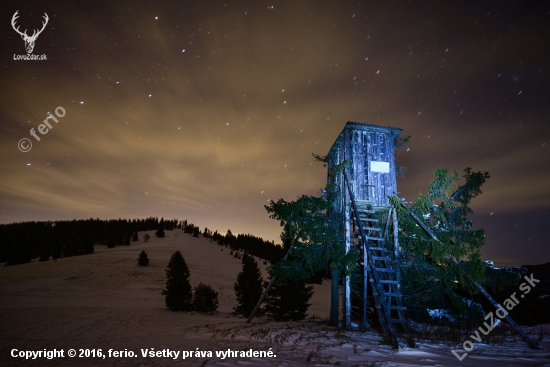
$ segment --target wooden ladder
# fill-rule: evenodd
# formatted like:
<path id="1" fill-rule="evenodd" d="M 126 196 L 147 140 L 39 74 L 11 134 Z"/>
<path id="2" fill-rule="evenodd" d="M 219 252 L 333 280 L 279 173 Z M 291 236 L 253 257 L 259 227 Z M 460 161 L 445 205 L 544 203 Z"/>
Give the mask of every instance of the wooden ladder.
<path id="1" fill-rule="evenodd" d="M 364 288 L 363 319 L 364 328 L 366 328 L 367 290 L 367 283 L 370 283 L 385 342 L 392 345 L 394 349 L 399 348 L 398 337 L 405 339 L 409 347 L 415 348 L 415 343 L 410 329 L 410 325 L 405 316 L 405 308 L 402 304 L 399 277 L 399 269 L 393 269 L 392 260 L 385 245 L 385 238 L 382 234 L 382 229 L 378 227 L 379 221 L 375 216 L 376 212 L 369 202 L 362 202 L 359 210 L 345 168 L 343 174 L 345 189 L 348 193 L 351 204 L 352 214 L 357 227 L 363 254 L 364 273 L 363 284 Z M 389 224 L 391 213 L 395 217 L 393 236 L 396 241 L 398 235 L 396 209 L 391 207 L 386 224 Z M 388 234 L 388 225 L 386 225 L 385 234 Z M 397 240 L 395 246 L 397 251 Z M 398 334 L 397 329 L 401 330 Z"/>
<path id="2" fill-rule="evenodd" d="M 386 239 L 383 232 L 387 232 L 388 224 L 391 219 L 391 209 L 388 215 L 385 231 L 380 228 L 379 219 L 375 218 L 376 211 L 368 201 L 356 201 L 352 204 L 364 253 L 366 275 L 370 284 L 383 333 L 383 339 L 395 348 L 399 347 L 397 337 L 404 338 L 408 346 L 414 348 L 415 344 L 405 312 L 406 308 L 402 304 L 402 295 L 400 290 L 399 269 L 395 269 L 393 265 L 394 261 L 391 256 L 391 252 L 385 246 Z"/>

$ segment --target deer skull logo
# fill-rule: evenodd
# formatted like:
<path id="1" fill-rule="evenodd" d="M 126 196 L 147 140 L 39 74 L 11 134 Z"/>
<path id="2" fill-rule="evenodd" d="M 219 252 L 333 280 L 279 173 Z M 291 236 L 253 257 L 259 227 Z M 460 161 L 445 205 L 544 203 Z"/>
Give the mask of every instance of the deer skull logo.
<path id="1" fill-rule="evenodd" d="M 27 36 L 26 30 L 23 32 L 19 31 L 19 27 L 16 28 L 15 22 L 18 17 L 18 11 L 16 11 L 12 18 L 11 23 L 14 30 L 21 35 L 25 43 L 25 47 L 28 54 L 32 53 L 34 48 L 35 42 L 38 36 L 45 28 L 47 24 L 49 19 L 46 12 L 44 16 L 45 22 L 43 22 L 42 30 L 34 30 L 32 36 Z"/>

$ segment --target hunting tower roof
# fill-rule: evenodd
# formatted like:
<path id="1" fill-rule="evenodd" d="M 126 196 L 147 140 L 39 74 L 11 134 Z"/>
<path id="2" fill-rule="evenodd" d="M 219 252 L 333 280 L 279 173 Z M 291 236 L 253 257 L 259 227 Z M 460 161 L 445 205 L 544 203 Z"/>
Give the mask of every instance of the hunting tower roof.
<path id="1" fill-rule="evenodd" d="M 402 132 L 402 129 L 393 127 L 386 126 L 382 126 L 371 124 L 355 122 L 348 121 L 336 140 L 332 146 L 326 158 L 328 160 L 337 149 L 340 144 L 346 130 L 374 131 L 385 133 L 390 132 L 392 140 Z"/>

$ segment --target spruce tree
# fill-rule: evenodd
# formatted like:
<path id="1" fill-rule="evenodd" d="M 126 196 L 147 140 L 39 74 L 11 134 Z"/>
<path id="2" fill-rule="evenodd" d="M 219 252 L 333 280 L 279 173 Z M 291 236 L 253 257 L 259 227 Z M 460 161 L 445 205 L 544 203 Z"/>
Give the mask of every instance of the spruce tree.
<path id="1" fill-rule="evenodd" d="M 145 251 L 142 251 L 139 256 L 137 260 L 138 260 L 138 265 L 141 266 L 148 266 L 149 264 L 149 260 Z"/>
<path id="2" fill-rule="evenodd" d="M 229 229 L 228 230 L 224 238 L 224 244 L 228 246 L 233 249 L 236 241 L 236 238 Z"/>
<path id="3" fill-rule="evenodd" d="M 161 218 L 161 220 L 158 225 L 157 230 L 155 233 L 156 236 L 160 238 L 163 238 L 165 236 L 164 227 L 164 222 Z"/>
<path id="4" fill-rule="evenodd" d="M 115 236 L 113 235 L 112 234 L 109 238 L 107 245 L 108 248 L 114 248 L 116 244 Z"/>
<path id="5" fill-rule="evenodd" d="M 242 315 L 245 317 L 249 316 L 256 305 L 263 292 L 263 280 L 257 263 L 252 256 L 245 255 L 242 260 L 243 265 L 242 270 L 238 275 L 236 283 L 234 284 L 234 288 L 238 303 L 237 307 L 234 309 L 234 313 Z"/>
<path id="6" fill-rule="evenodd" d="M 115 230 L 114 238 L 115 242 L 115 246 L 119 246 L 123 245 L 124 241 L 124 237 L 122 227 L 121 229 L 120 226 Z"/>
<path id="7" fill-rule="evenodd" d="M 184 233 L 187 233 L 192 234 L 193 232 L 194 226 L 191 222 L 191 224 L 186 224 L 184 228 Z"/>
<path id="8" fill-rule="evenodd" d="M 295 280 L 288 278 L 286 279 L 279 279 L 274 283 L 267 296 L 265 310 L 266 314 L 276 321 L 295 321 L 305 319 L 307 311 L 310 305 L 308 302 L 313 294 L 313 286 L 307 286 L 305 280 Z"/>
<path id="9" fill-rule="evenodd" d="M 189 282 L 190 273 L 186 263 L 180 251 L 175 251 L 172 256 L 166 270 L 166 289 L 161 292 L 165 297 L 165 302 L 167 307 L 172 311 L 190 311 L 192 308 L 192 288 Z"/>
<path id="10" fill-rule="evenodd" d="M 469 206 L 471 200 L 481 193 L 481 187 L 490 176 L 487 172 L 472 172 L 469 167 L 464 170 L 464 184 L 460 185 L 458 172 L 451 173 L 445 168 L 439 168 L 434 171 L 435 178 L 429 186 L 427 195 L 419 194 L 416 202 L 410 205 L 410 209 L 437 237 L 438 241 L 426 235 L 409 212 L 402 207 L 399 197 L 394 196 L 389 199 L 398 210 L 399 218 L 399 243 L 402 248 L 401 255 L 401 282 L 405 304 L 417 319 L 426 315 L 426 308 L 443 308 L 451 310 L 457 315 L 465 312 L 467 307 L 461 294 L 470 294 L 477 293 L 474 282 L 482 282 L 487 273 L 485 264 L 481 261 L 480 250 L 484 243 L 484 229 L 472 229 L 472 221 L 467 217 L 474 212 Z"/>
<path id="11" fill-rule="evenodd" d="M 341 215 L 334 208 L 336 189 L 335 185 L 330 184 L 326 186 L 325 195 L 318 197 L 303 195 L 291 203 L 279 198 L 277 202 L 271 201 L 269 206 L 265 206 L 271 218 L 279 221 L 283 227 L 281 237 L 286 252 L 290 249 L 292 256 L 270 267 L 269 271 L 271 276 L 279 276 L 283 278 L 306 279 L 313 276 L 321 271 L 327 272 L 330 268 L 332 282 L 331 287 L 331 303 L 329 321 L 330 325 L 338 325 L 339 291 L 339 280 L 344 269 L 354 265 L 357 255 L 353 248 L 346 254 L 340 231 Z"/>
<path id="12" fill-rule="evenodd" d="M 133 235 L 132 237 L 132 241 L 138 241 L 139 237 L 138 239 L 138 232 L 139 231 L 135 230 Z"/>

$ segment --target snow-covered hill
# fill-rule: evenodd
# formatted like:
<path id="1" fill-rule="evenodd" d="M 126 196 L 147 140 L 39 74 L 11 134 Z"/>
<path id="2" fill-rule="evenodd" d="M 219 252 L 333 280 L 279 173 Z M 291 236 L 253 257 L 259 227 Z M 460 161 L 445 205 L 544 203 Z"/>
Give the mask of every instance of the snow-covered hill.
<path id="1" fill-rule="evenodd" d="M 542 342 L 547 350 L 533 351 L 523 343 L 510 341 L 498 347 L 480 344 L 460 363 L 452 353 L 450 346 L 419 343 L 417 349 L 403 348 L 396 352 L 388 346 L 380 344 L 380 337 L 375 333 L 346 332 L 326 325 L 329 309 L 329 282 L 316 286 L 309 313 L 314 318 L 294 323 L 272 323 L 260 318 L 249 324 L 229 314 L 236 304 L 233 285 L 242 266 L 241 261 L 230 255 L 229 250 L 203 238 L 195 238 L 178 230 L 166 231 L 166 238 L 158 239 L 150 232 L 150 242 L 132 242 L 131 246 L 114 248 L 96 247 L 95 254 L 0 268 L 0 358 L 2 365 L 33 366 L 64 366 L 99 365 L 114 366 L 285 365 L 290 366 L 331 364 L 345 366 L 501 366 L 550 365 L 550 331 Z M 171 312 L 166 309 L 161 291 L 164 287 L 166 265 L 175 249 L 181 251 L 190 269 L 192 285 L 207 283 L 219 292 L 219 309 L 216 315 Z M 33 360 L 19 357 L 27 352 L 49 351 L 64 350 L 64 357 L 49 359 L 41 357 Z M 137 257 L 144 249 L 150 259 L 150 267 L 137 267 Z M 78 357 L 67 357 L 69 349 L 75 349 Z M 276 356 L 257 357 L 261 351 L 265 356 L 270 352 Z M 258 261 L 266 278 L 265 266 Z M 97 356 L 99 348 L 105 358 Z M 161 354 L 152 358 L 151 351 Z"/>

